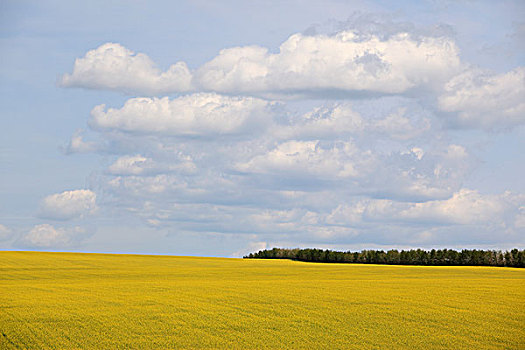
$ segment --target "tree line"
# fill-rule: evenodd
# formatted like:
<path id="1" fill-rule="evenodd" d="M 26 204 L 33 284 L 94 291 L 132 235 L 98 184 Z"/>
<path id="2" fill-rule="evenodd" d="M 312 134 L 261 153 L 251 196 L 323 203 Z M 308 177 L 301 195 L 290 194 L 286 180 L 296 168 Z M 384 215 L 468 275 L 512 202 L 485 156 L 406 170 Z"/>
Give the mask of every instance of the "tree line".
<path id="1" fill-rule="evenodd" d="M 270 259 L 287 259 L 310 262 L 341 263 L 357 263 L 403 265 L 462 266 L 492 266 L 525 267 L 525 250 L 512 249 L 511 251 L 464 249 L 460 251 L 449 249 L 433 249 L 429 251 L 419 249 L 403 250 L 399 251 L 394 249 L 386 251 L 380 250 L 364 250 L 360 252 L 354 252 L 348 251 L 344 252 L 338 251 L 318 249 L 294 249 L 275 248 L 267 250 L 262 250 L 256 253 L 251 253 L 243 258 Z"/>

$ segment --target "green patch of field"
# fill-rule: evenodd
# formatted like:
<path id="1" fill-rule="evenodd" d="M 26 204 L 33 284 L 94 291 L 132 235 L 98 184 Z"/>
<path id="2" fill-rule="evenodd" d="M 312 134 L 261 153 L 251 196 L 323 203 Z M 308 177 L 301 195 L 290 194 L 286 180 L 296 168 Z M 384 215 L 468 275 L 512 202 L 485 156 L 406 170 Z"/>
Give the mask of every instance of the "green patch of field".
<path id="1" fill-rule="evenodd" d="M 0 348 L 107 349 L 221 348 L 398 349 L 525 349 L 525 269 L 482 267 L 437 267 L 342 264 L 320 264 L 273 260 L 253 260 L 156 256 L 12 252 L 0 252 Z"/>

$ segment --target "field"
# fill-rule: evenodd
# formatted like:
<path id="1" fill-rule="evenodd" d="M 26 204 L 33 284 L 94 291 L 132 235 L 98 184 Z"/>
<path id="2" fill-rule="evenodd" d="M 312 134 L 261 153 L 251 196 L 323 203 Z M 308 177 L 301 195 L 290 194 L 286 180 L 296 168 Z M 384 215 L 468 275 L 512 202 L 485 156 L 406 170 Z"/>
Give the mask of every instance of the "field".
<path id="1" fill-rule="evenodd" d="M 57 349 L 76 349 L 254 348 L 363 349 L 525 349 L 525 269 L 486 267 L 434 267 L 345 264 L 323 264 L 269 260 L 59 253 L 0 252 L 0 348 Z"/>

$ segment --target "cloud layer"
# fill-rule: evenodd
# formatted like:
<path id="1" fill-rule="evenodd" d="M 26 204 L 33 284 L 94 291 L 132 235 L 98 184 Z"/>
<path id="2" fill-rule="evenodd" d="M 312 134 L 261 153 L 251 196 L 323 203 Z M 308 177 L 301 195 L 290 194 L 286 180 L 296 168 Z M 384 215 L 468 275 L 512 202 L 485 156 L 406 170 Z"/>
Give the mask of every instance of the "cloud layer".
<path id="1" fill-rule="evenodd" d="M 416 34 L 405 31 L 394 31 L 382 35 L 375 30 L 368 33 L 355 29 L 349 29 L 330 34 L 292 34 L 274 54 L 267 48 L 253 45 L 223 49 L 218 55 L 192 72 L 183 61 L 177 63 L 162 73 L 144 53 L 136 54 L 116 43 L 104 44 L 76 60 L 71 74 L 65 74 L 60 81 L 61 86 L 112 90 L 148 96 L 202 91 L 226 94 L 252 95 L 267 98 L 336 98 L 340 99 L 373 98 L 390 95 L 430 96 L 430 101 L 434 100 L 437 109 L 448 113 L 447 119 L 454 127 L 492 129 L 513 127 L 525 123 L 525 71 L 522 66 L 505 73 L 495 74 L 470 66 L 460 60 L 459 50 L 454 40 L 443 34 L 439 36 Z M 177 109 L 177 100 L 169 102 L 164 99 L 133 99 L 128 102 L 130 107 L 139 105 L 153 113 L 168 114 Z M 99 106 L 94 115 L 94 123 L 103 125 L 104 107 Z M 75 146 L 89 147 L 77 137 Z M 232 100 L 217 103 L 230 105 Z M 171 129 L 171 125 L 163 124 L 162 128 Z M 180 119 L 181 126 L 189 120 Z"/>
<path id="2" fill-rule="evenodd" d="M 360 113 L 347 102 L 334 102 L 300 113 L 285 111 L 266 115 L 265 127 L 250 131 L 250 137 L 205 138 L 182 138 L 156 131 L 139 134 L 126 128 L 112 128 L 119 134 L 100 132 L 102 136 L 122 152 L 107 168 L 99 179 L 102 190 L 117 199 L 124 212 L 141 218 L 145 224 L 159 228 L 175 228 L 183 232 L 255 234 L 254 242 L 290 240 L 320 244 L 327 241 L 345 243 L 360 241 L 379 242 L 385 240 L 407 244 L 418 242 L 439 242 L 439 233 L 453 229 L 464 232 L 468 236 L 480 230 L 480 222 L 486 232 L 503 230 L 511 236 L 520 230 L 518 208 L 523 198 L 516 194 L 486 196 L 461 186 L 476 162 L 465 146 L 447 141 L 435 118 L 410 109 L 396 107 L 371 115 Z M 150 118 L 150 114 L 138 108 L 128 114 L 134 118 Z M 189 132 L 198 134 L 200 127 L 194 126 Z M 194 101 L 190 94 L 183 101 Z M 133 153 L 138 147 L 143 154 Z M 251 104 L 240 104 L 250 109 Z"/>
<path id="3" fill-rule="evenodd" d="M 371 26 L 369 31 L 346 29 L 330 34 L 293 34 L 275 50 L 255 45 L 223 49 L 209 61 L 190 71 L 185 62 L 178 62 L 162 73 L 144 53 L 136 54 L 118 44 L 105 44 L 76 60 L 72 73 L 62 76 L 62 86 L 113 90 L 137 95 L 120 106 L 95 105 L 88 123 L 90 130 L 74 133 L 66 151 L 104 154 L 103 166 L 90 178 L 111 215 L 141 221 L 145 225 L 171 235 L 234 237 L 245 242 L 247 249 L 274 245 L 364 245 L 430 246 L 476 242 L 483 244 L 522 242 L 525 225 L 524 195 L 514 192 L 493 193 L 468 186 L 468 179 L 479 163 L 478 150 L 470 138 L 452 129 L 464 128 L 497 131 L 525 124 L 525 70 L 521 66 L 504 73 L 486 71 L 461 60 L 459 48 L 446 30 L 437 34 L 413 32 L 411 26 Z M 76 221 L 97 210 L 95 192 L 80 190 L 51 195 L 42 202 L 41 217 Z M 52 227 L 38 226 L 26 237 L 32 244 L 43 245 L 43 236 L 64 245 L 66 233 Z"/>

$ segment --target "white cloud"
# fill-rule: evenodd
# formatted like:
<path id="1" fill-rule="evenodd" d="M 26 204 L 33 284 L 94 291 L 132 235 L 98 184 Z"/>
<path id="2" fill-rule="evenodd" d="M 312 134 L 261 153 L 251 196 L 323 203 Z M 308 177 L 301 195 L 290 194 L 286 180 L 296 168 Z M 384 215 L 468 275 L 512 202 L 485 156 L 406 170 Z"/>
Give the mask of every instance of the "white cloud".
<path id="1" fill-rule="evenodd" d="M 507 194 L 488 196 L 461 187 L 474 164 L 467 146 L 453 143 L 440 122 L 415 99 L 398 96 L 369 100 L 340 101 L 317 106 L 305 113 L 286 110 L 281 104 L 245 95 L 282 96 L 289 94 L 327 96 L 338 90 L 342 97 L 412 94 L 415 89 L 440 89 L 461 66 L 452 40 L 441 38 L 414 37 L 398 33 L 383 37 L 341 32 L 337 35 L 293 36 L 274 54 L 261 47 L 229 48 L 196 71 L 193 82 L 198 89 L 243 95 L 239 96 L 199 93 L 172 98 L 131 98 L 120 108 L 94 107 L 89 125 L 102 139 L 105 149 L 83 139 L 80 133 L 73 135 L 70 150 L 107 152 L 109 148 L 118 155 L 98 179 L 115 210 L 137 217 L 154 229 L 186 232 L 246 235 L 246 250 L 278 241 L 325 243 L 347 242 L 437 242 L 441 234 L 453 236 L 452 230 L 473 235 L 480 231 L 489 242 L 492 232 L 517 233 L 524 217 L 518 210 L 520 196 Z M 46 216 L 57 218 L 81 217 L 92 211 L 63 205 L 71 211 Z M 457 88 L 449 83 L 447 93 L 455 96 Z"/>
<path id="2" fill-rule="evenodd" d="M 106 112 L 105 105 L 96 106 L 91 113 L 92 117 L 90 124 L 93 128 L 106 129 L 116 129 L 129 132 L 187 136 L 238 134 L 252 131 L 269 122 L 271 103 L 260 99 L 248 97 L 231 97 L 205 93 L 201 93 L 179 97 L 171 100 L 167 98 L 134 98 L 127 101 L 121 109 L 109 108 Z"/>
<path id="3" fill-rule="evenodd" d="M 108 187 L 124 196 L 136 195 L 145 196 L 143 195 L 159 194 L 167 192 L 180 191 L 185 191 L 188 187 L 187 183 L 181 178 L 177 176 L 165 174 L 161 174 L 153 176 L 117 176 L 108 181 Z"/>
<path id="4" fill-rule="evenodd" d="M 95 152 L 101 148 L 96 142 L 90 141 L 84 141 L 83 130 L 79 129 L 72 136 L 68 145 L 64 149 L 67 154 L 78 153 L 84 153 Z"/>
<path id="5" fill-rule="evenodd" d="M 240 132 L 244 137 L 217 137 L 204 133 L 196 137 L 170 137 L 176 133 L 162 126 L 170 125 L 162 115 L 136 107 L 129 111 L 125 108 L 109 112 L 111 123 L 134 123 L 136 119 L 147 119 L 151 133 L 109 132 L 93 129 L 118 155 L 99 179 L 103 190 L 133 208 L 133 202 L 144 198 L 162 203 L 182 202 L 189 203 L 249 203 L 256 206 L 258 202 L 271 201 L 273 206 L 283 204 L 271 199 L 273 190 L 339 193 L 341 197 L 359 195 L 408 201 L 442 199 L 450 196 L 461 187 L 463 181 L 472 168 L 473 160 L 464 146 L 446 143 L 440 129 L 429 119 L 433 116 L 411 107 L 400 108 L 397 104 L 370 115 L 363 111 L 357 113 L 348 102 L 327 104 L 302 114 L 274 109 L 263 118 L 262 126 Z M 194 107 L 193 115 L 204 115 L 209 105 L 200 103 Z M 197 95 L 190 95 L 178 102 L 186 107 Z M 292 206 L 301 201 L 286 200 L 287 205 Z M 132 129 L 129 125 L 118 130 Z M 272 102 L 262 101 L 266 107 Z M 173 109 L 168 116 L 176 115 Z M 148 105 L 156 99 L 148 99 Z M 195 127 L 192 132 L 200 131 Z"/>
<path id="6" fill-rule="evenodd" d="M 358 202 L 353 205 L 344 204 L 340 204 L 334 209 L 326 216 L 326 223 L 333 225 L 356 225 L 361 223 L 363 214 L 366 208 L 365 204 L 362 202 Z"/>
<path id="7" fill-rule="evenodd" d="M 166 188 L 167 192 L 148 193 L 145 187 L 139 186 L 136 191 L 135 201 L 127 201 L 132 191 L 126 189 L 118 193 L 121 203 L 127 203 L 129 212 L 159 229 L 168 229 L 172 232 L 180 231 L 225 234 L 235 233 L 243 235 L 257 234 L 256 238 L 248 240 L 267 243 L 284 242 L 288 245 L 329 243 L 334 244 L 357 242 L 380 242 L 384 244 L 425 244 L 432 245 L 438 243 L 467 241 L 471 238 L 477 238 L 479 242 L 503 242 L 510 239 L 519 241 L 524 228 L 519 226 L 521 217 L 518 208 L 523 205 L 523 195 L 509 193 L 485 195 L 473 190 L 461 189 L 446 199 L 423 202 L 401 201 L 394 199 L 375 199 L 365 195 L 349 195 L 341 185 L 338 189 L 295 191 L 262 190 L 252 187 L 239 186 L 231 188 L 238 193 L 243 191 L 245 197 L 234 198 L 232 202 L 222 193 L 206 193 L 210 188 L 200 187 L 204 192 L 191 194 L 188 187 Z M 126 180 L 152 179 L 151 177 L 127 177 Z M 257 197 L 246 205 L 246 197 Z M 209 181 L 219 186 L 213 178 Z"/>
<path id="8" fill-rule="evenodd" d="M 487 242 L 503 242 L 509 234 L 518 242 L 524 225 L 523 196 L 507 193 L 488 196 L 462 187 L 475 162 L 466 145 L 472 140 L 447 132 L 439 119 L 444 113 L 462 127 L 493 128 L 523 123 L 524 70 L 520 68 L 500 75 L 471 70 L 458 74 L 464 68 L 453 40 L 440 36 L 410 35 L 406 29 L 383 35 L 345 31 L 332 35 L 293 35 L 275 52 L 257 45 L 224 49 L 214 58 L 191 73 L 185 68 L 179 76 L 160 72 L 145 55 L 135 55 L 123 47 L 95 50 L 78 61 L 72 74 L 63 78 L 65 85 L 143 93 L 151 95 L 185 91 L 204 91 L 173 98 L 131 98 L 120 108 L 94 107 L 89 124 L 103 142 L 86 141 L 81 133 L 73 135 L 69 148 L 73 152 L 103 152 L 116 155 L 113 161 L 97 180 L 110 199 L 104 203 L 120 214 L 134 216 L 159 231 L 244 235 L 246 251 L 280 242 L 299 242 L 305 244 L 368 242 L 386 244 L 434 244 L 438 242 L 459 242 L 465 237 Z M 299 112 L 267 99 L 295 97 L 312 99 L 308 102 L 290 102 Z M 75 210 L 73 205 L 67 213 L 48 215 L 57 218 L 76 218 L 90 213 L 91 209 Z M 436 98 L 442 114 L 436 115 L 423 107 Z M 61 240 L 60 230 L 45 228 L 48 236 Z M 337 102 L 318 105 L 313 99 L 339 98 Z M 114 76 L 108 70 L 110 61 L 117 62 Z M 82 66 L 91 76 L 82 76 Z M 241 254 L 242 245 L 235 248 Z"/>
<path id="9" fill-rule="evenodd" d="M 147 55 L 140 53 L 136 54 L 130 50 L 116 43 L 106 43 L 95 49 L 87 52 L 85 57 L 76 59 L 72 74 L 64 74 L 59 83 L 63 87 L 79 87 L 93 89 L 101 89 L 121 91 L 130 94 L 134 93 L 150 95 L 163 94 L 175 92 L 182 92 L 191 90 L 191 74 L 185 62 L 179 62 L 169 67 L 168 71 L 162 72 L 158 69 Z"/>
<path id="10" fill-rule="evenodd" d="M 96 204 L 96 194 L 90 190 L 72 190 L 47 196 L 42 200 L 40 208 L 40 216 L 53 219 L 66 220 L 85 217 L 83 216 L 94 214 L 98 208 Z"/>
<path id="11" fill-rule="evenodd" d="M 394 23 L 393 16 L 377 17 L 364 15 L 351 17 L 346 23 L 334 22 L 321 34 L 318 28 L 309 28 L 304 34 L 293 34 L 278 47 L 247 46 L 226 48 L 199 66 L 179 62 L 163 71 L 145 54 L 133 52 L 116 43 L 104 44 L 76 60 L 71 72 L 62 76 L 62 86 L 112 90 L 140 96 L 112 108 L 100 105 L 92 109 L 88 131 L 74 133 L 66 151 L 102 153 L 104 167 L 89 177 L 103 196 L 103 215 L 135 223 L 138 218 L 161 237 L 183 233 L 201 237 L 236 235 L 240 242 L 231 251 L 254 250 L 284 241 L 288 244 L 324 246 L 337 243 L 394 245 L 475 242 L 511 242 L 503 235 L 513 235 L 513 242 L 524 242 L 520 235 L 525 224 L 523 195 L 506 193 L 489 195 L 466 188 L 477 161 L 493 163 L 479 148 L 479 135 L 488 140 L 492 133 L 452 131 L 446 127 L 497 129 L 524 123 L 524 68 L 520 67 L 502 75 L 474 69 L 461 59 L 451 27 L 443 26 L 420 30 L 410 23 Z M 95 195 L 75 198 L 68 192 L 47 197 L 42 203 L 40 215 L 62 219 L 81 218 L 96 211 Z M 64 243 L 68 229 L 37 227 L 34 240 L 43 235 Z M 494 63 L 493 67 L 516 65 L 508 60 Z M 461 57 L 469 57 L 468 44 Z M 509 148 L 507 141 L 497 147 Z"/>
<path id="12" fill-rule="evenodd" d="M 124 156 L 117 159 L 108 169 L 111 174 L 120 175 L 137 175 L 143 173 L 147 168 L 151 168 L 153 164 L 151 159 L 146 158 L 139 155 L 134 156 Z"/>
<path id="13" fill-rule="evenodd" d="M 358 205 L 360 212 L 367 221 L 378 221 L 428 223 L 439 225 L 496 225 L 502 227 L 509 226 L 519 228 L 513 221 L 517 214 L 518 208 L 524 199 L 523 195 L 507 192 L 497 195 L 482 195 L 478 191 L 463 188 L 453 194 L 449 199 L 435 200 L 419 203 L 403 203 L 390 200 L 378 200 L 366 201 Z"/>
<path id="14" fill-rule="evenodd" d="M 294 118 L 293 115 L 290 119 L 289 124 L 283 126 L 279 125 L 272 131 L 277 137 L 285 139 L 334 139 L 340 137 L 345 134 L 358 134 L 363 132 L 366 128 L 368 121 L 352 109 L 351 105 L 347 103 L 341 103 L 330 106 L 316 107 L 313 110 Z"/>
<path id="15" fill-rule="evenodd" d="M 503 215 L 506 208 L 503 196 L 485 196 L 474 190 L 463 189 L 455 193 L 450 199 L 438 201 L 431 201 L 423 203 L 415 203 L 410 208 L 403 210 L 399 213 L 400 218 L 411 220 L 424 221 L 430 221 L 443 223 L 466 224 L 480 224 L 495 221 Z"/>
<path id="16" fill-rule="evenodd" d="M 87 233 L 85 229 L 78 226 L 67 228 L 62 227 L 56 228 L 49 224 L 40 224 L 34 226 L 29 232 L 22 237 L 21 242 L 24 246 L 27 246 L 41 248 L 60 248 L 72 246 L 87 236 Z"/>
<path id="17" fill-rule="evenodd" d="M 297 117 L 290 118 L 289 124 L 276 126 L 272 133 L 280 138 L 297 139 L 343 139 L 347 136 L 368 137 L 372 134 L 385 139 L 406 140 L 417 138 L 430 130 L 432 125 L 429 118 L 417 115 L 409 116 L 406 108 L 399 108 L 384 117 L 364 117 L 353 109 L 351 103 L 343 102 L 321 107 L 317 107 L 312 110 Z"/>
<path id="18" fill-rule="evenodd" d="M 383 119 L 376 120 L 371 122 L 369 127 L 370 131 L 374 131 L 382 134 L 394 139 L 403 140 L 411 139 L 417 137 L 430 130 L 431 126 L 430 120 L 427 118 L 412 119 L 406 116 L 406 108 L 400 108 L 395 112 L 390 114 Z"/>
<path id="19" fill-rule="evenodd" d="M 422 37 L 414 40 L 408 33 L 398 33 L 387 38 L 381 38 L 375 35 L 361 36 L 351 31 L 343 31 L 331 36 L 323 35 L 308 36 L 300 34 L 294 34 L 281 45 L 278 53 L 272 54 L 266 48 L 255 46 L 238 47 L 222 50 L 219 55 L 199 68 L 195 73 L 194 81 L 201 89 L 229 93 L 312 93 L 337 90 L 348 92 L 347 97 L 364 92 L 384 94 L 399 94 L 415 88 L 439 86 L 440 82 L 453 74 L 460 66 L 458 51 L 454 42 L 448 38 Z"/>
<path id="20" fill-rule="evenodd" d="M 332 142 L 315 140 L 309 141 L 299 141 L 295 140 L 284 142 L 271 149 L 244 162 L 238 162 L 234 167 L 248 177 L 261 174 L 265 175 L 265 184 L 272 183 L 304 190 L 318 190 L 324 188 L 335 188 L 348 194 L 365 194 L 375 197 L 415 200 L 428 200 L 447 197 L 459 188 L 464 177 L 471 169 L 472 162 L 465 148 L 459 145 L 449 145 L 442 151 L 430 149 L 426 151 L 419 147 L 413 147 L 397 152 L 383 152 L 372 143 L 365 144 L 366 148 L 358 147 L 355 143 L 342 141 Z"/>
<path id="21" fill-rule="evenodd" d="M 108 172 L 113 175 L 120 175 L 124 176 L 129 175 L 151 175 L 178 171 L 184 174 L 193 174 L 197 169 L 191 158 L 191 157 L 180 154 L 176 154 L 170 158 L 170 162 L 166 164 L 160 163 L 150 158 L 144 157 L 140 155 L 127 155 L 120 157 L 112 164 L 108 168 Z"/>
<path id="22" fill-rule="evenodd" d="M 263 155 L 257 156 L 246 163 L 237 164 L 236 168 L 241 171 L 260 173 L 268 173 L 308 174 L 321 177 L 325 179 L 330 178 L 343 178 L 356 176 L 358 175 L 355 168 L 355 160 L 351 161 L 351 157 L 358 151 L 353 144 L 346 142 L 339 142 L 334 145 L 324 145 L 318 141 L 289 141 L 279 145 L 274 149 Z"/>
<path id="23" fill-rule="evenodd" d="M 451 39 L 444 37 L 411 36 L 408 32 L 393 33 L 389 36 L 363 35 L 349 29 L 332 35 L 313 35 L 293 34 L 280 47 L 278 53 L 270 53 L 267 48 L 254 45 L 224 49 L 214 58 L 191 73 L 184 62 L 175 63 L 165 72 L 161 72 L 145 54 L 136 54 L 117 43 L 107 43 L 89 52 L 82 58 L 76 59 L 72 74 L 65 74 L 60 81 L 61 86 L 112 90 L 150 95 L 192 91 L 211 91 L 225 93 L 260 94 L 265 95 L 288 94 L 330 94 L 336 91 L 344 92 L 345 98 L 371 94 L 400 94 L 416 88 L 433 88 L 438 86 L 458 70 L 460 63 L 457 46 Z"/>
<path id="24" fill-rule="evenodd" d="M 223 49 L 218 55 L 191 73 L 184 62 L 177 63 L 162 73 L 146 55 L 134 53 L 118 44 L 107 43 L 76 60 L 72 74 L 65 74 L 60 81 L 62 86 L 113 90 L 150 95 L 163 95 L 178 92 L 205 91 L 229 94 L 258 95 L 265 97 L 334 97 L 343 99 L 405 94 L 412 96 L 425 90 L 437 94 L 439 110 L 448 112 L 454 126 L 488 129 L 513 126 L 524 123 L 525 116 L 525 68 L 519 67 L 505 74 L 494 74 L 477 69 L 468 69 L 458 74 L 466 66 L 460 62 L 458 49 L 453 40 L 445 36 L 428 36 L 412 34 L 406 31 L 395 31 L 387 35 L 361 33 L 356 29 L 341 31 L 331 35 L 320 34 L 314 35 L 294 34 L 281 44 L 278 53 L 271 53 L 268 48 L 253 45 Z M 128 101 L 128 112 L 135 107 L 150 113 L 171 113 L 165 109 L 154 110 L 163 100 L 136 99 Z M 378 131 L 393 132 L 392 127 L 402 130 L 410 125 L 401 113 L 384 120 L 385 125 L 376 125 Z M 89 152 L 95 145 L 84 142 L 80 134 L 71 139 L 70 152 Z M 97 106 L 92 113 L 100 123 L 93 122 L 93 126 L 112 127 L 103 123 L 104 106 Z M 141 123 L 131 117 L 131 121 L 120 126 L 137 131 L 132 125 L 145 129 Z M 176 133 L 189 131 L 182 126 Z M 175 128 L 163 125 L 173 132 Z"/>
<path id="25" fill-rule="evenodd" d="M 284 210 L 270 209 L 263 210 L 251 214 L 242 222 L 251 229 L 261 233 L 272 234 L 278 234 L 295 235 L 299 237 L 303 240 L 312 241 L 318 241 L 338 239 L 348 239 L 356 236 L 358 232 L 354 228 L 343 225 L 337 225 L 327 224 L 326 217 L 323 213 L 304 208 L 296 207 L 296 208 Z"/>
<path id="26" fill-rule="evenodd" d="M 439 106 L 443 111 L 454 113 L 453 122 L 459 126 L 491 129 L 489 128 L 508 127 L 525 123 L 525 67 L 519 67 L 509 72 L 502 74 L 492 74 L 479 70 L 469 70 L 453 78 L 446 84 L 444 93 L 438 98 Z"/>
<path id="27" fill-rule="evenodd" d="M 112 209 L 139 217 L 148 225 L 161 229 L 171 227 L 187 231 L 208 231 L 233 232 L 241 230 L 256 232 L 303 232 L 311 239 L 347 239 L 357 233 L 335 219 L 323 221 L 324 215 L 335 206 L 345 206 L 353 197 L 383 198 L 395 201 L 413 202 L 448 198 L 460 188 L 473 163 L 466 147 L 448 143 L 433 116 L 410 104 L 405 108 L 399 107 L 408 99 L 404 98 L 391 105 L 393 98 L 385 98 L 385 108 L 380 111 L 363 109 L 358 113 L 352 106 L 362 107 L 360 101 L 329 103 L 305 113 L 273 110 L 263 118 L 262 127 L 239 132 L 245 137 L 217 137 L 203 133 L 196 137 L 177 137 L 179 130 L 168 130 L 180 125 L 166 121 L 175 113 L 170 109 L 169 118 L 148 108 L 135 107 L 128 111 L 125 106 L 107 118 L 119 126 L 117 130 L 141 129 L 132 123 L 145 118 L 148 132 L 110 132 L 96 128 L 92 130 L 119 155 L 97 179 L 101 192 L 107 194 L 104 203 Z M 242 205 L 256 211 L 273 210 L 283 212 L 298 208 L 308 208 L 304 215 L 291 218 L 288 222 L 267 225 L 262 221 L 246 220 L 252 213 Z M 194 108 L 193 115 L 204 115 L 208 107 L 207 102 L 192 104 L 198 94 L 186 96 L 178 103 Z M 146 200 L 156 209 L 147 210 L 142 206 Z M 203 93 L 221 101 L 225 96 Z M 272 106 L 270 102 L 262 101 L 264 106 Z M 156 104 L 155 99 L 147 99 L 149 103 Z M 173 100 L 165 99 L 169 105 Z M 205 204 L 209 206 L 191 208 Z"/>
<path id="28" fill-rule="evenodd" d="M 1 224 L 0 225 L 0 241 L 4 241 L 9 239 L 11 236 L 12 230 L 7 227 Z"/>

